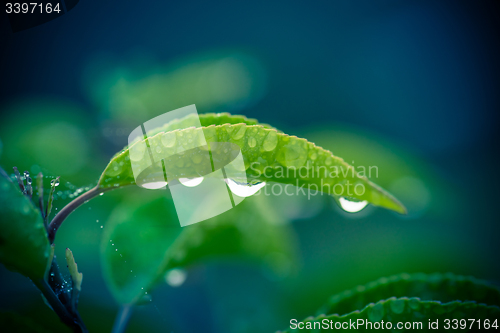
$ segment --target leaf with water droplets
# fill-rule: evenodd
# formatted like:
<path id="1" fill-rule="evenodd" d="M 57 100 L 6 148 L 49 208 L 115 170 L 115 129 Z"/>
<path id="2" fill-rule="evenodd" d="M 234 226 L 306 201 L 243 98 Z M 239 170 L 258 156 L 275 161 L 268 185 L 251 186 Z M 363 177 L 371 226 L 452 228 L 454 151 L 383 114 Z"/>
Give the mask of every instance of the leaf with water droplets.
<path id="1" fill-rule="evenodd" d="M 326 315 L 323 314 L 316 317 L 310 317 L 305 319 L 300 326 L 305 328 L 299 332 L 330 332 L 335 329 L 335 326 L 342 327 L 342 323 L 346 323 L 349 328 L 349 322 L 360 323 L 359 327 L 355 325 L 357 331 L 371 332 L 384 321 L 384 330 L 389 322 L 395 326 L 397 322 L 413 324 L 422 326 L 411 326 L 415 330 L 428 330 L 429 319 L 432 322 L 439 320 L 440 324 L 440 328 L 443 328 L 444 319 L 456 319 L 459 321 L 462 319 L 474 319 L 483 321 L 484 319 L 494 320 L 500 316 L 500 308 L 497 306 L 490 306 L 473 302 L 454 301 L 446 303 L 442 303 L 438 301 L 424 301 L 417 298 L 409 298 L 405 297 L 399 298 L 393 297 L 387 300 L 383 300 L 368 305 L 360 310 L 341 315 L 336 314 Z M 332 326 L 327 328 L 322 326 L 323 320 Z M 295 332 L 295 330 L 279 331 L 282 333 Z M 382 329 L 380 325 L 378 329 Z"/>
<path id="2" fill-rule="evenodd" d="M 282 220 L 268 208 L 262 196 L 252 197 L 242 202 L 237 206 L 223 214 L 205 221 L 181 228 L 172 200 L 157 196 L 158 192 L 146 191 L 144 194 L 133 196 L 113 211 L 104 230 L 101 245 L 101 262 L 106 283 L 117 301 L 123 304 L 134 303 L 149 291 L 156 282 L 163 281 L 166 272 L 176 268 L 183 268 L 205 260 L 227 257 L 249 258 L 268 265 L 271 259 L 278 258 L 281 265 L 271 267 L 281 271 L 275 272 L 281 276 L 288 274 L 294 262 L 294 237 L 288 226 L 283 224 L 277 225 Z"/>
<path id="3" fill-rule="evenodd" d="M 331 313 L 344 314 L 357 310 L 373 302 L 391 297 L 418 297 L 423 300 L 438 300 L 444 302 L 449 302 L 454 300 L 469 301 L 474 301 L 481 303 L 500 306 L 500 289 L 484 281 L 470 277 L 455 275 L 450 273 L 446 274 L 429 274 L 417 273 L 415 274 L 402 274 L 380 279 L 333 296 L 330 298 L 329 302 L 318 311 L 318 314 L 333 314 Z"/>
<path id="4" fill-rule="evenodd" d="M 24 194 L 20 190 L 18 184 L 14 184 L 9 178 L 5 177 L 5 172 L 0 169 L 0 227 L 2 231 L 0 234 L 0 262 L 4 264 L 9 270 L 16 271 L 34 280 L 43 278 L 50 259 L 50 247 L 44 223 L 40 212 Z"/>
<path id="5" fill-rule="evenodd" d="M 186 178 L 195 178 L 200 176 L 200 168 L 207 163 L 202 163 L 202 148 L 198 149 L 182 150 L 182 154 L 165 154 L 164 149 L 174 151 L 179 147 L 187 146 L 189 138 L 199 138 L 202 130 L 207 143 L 218 142 L 228 142 L 238 145 L 244 158 L 247 178 L 241 181 L 260 182 L 276 182 L 286 185 L 290 184 L 306 190 L 324 192 L 351 202 L 363 201 L 401 213 L 406 213 L 405 207 L 390 194 L 355 171 L 355 168 L 330 152 L 304 139 L 287 135 L 265 125 L 256 124 L 256 120 L 250 120 L 241 116 L 219 115 L 200 115 L 200 121 L 203 128 L 183 128 L 185 120 L 176 120 L 148 133 L 147 145 L 144 141 L 137 141 L 114 157 L 106 168 L 99 181 L 101 187 L 123 186 L 135 183 L 131 162 L 131 158 L 136 168 L 142 170 L 148 168 L 151 155 L 155 160 L 162 160 L 172 170 L 172 174 L 181 174 Z M 163 173 L 160 165 L 158 165 L 157 175 L 162 178 Z M 150 154 L 144 154 L 148 144 Z M 156 147 L 160 147 L 161 153 L 156 153 Z M 227 163 L 233 157 L 228 154 Z M 176 135 L 174 140 L 172 134 Z"/>

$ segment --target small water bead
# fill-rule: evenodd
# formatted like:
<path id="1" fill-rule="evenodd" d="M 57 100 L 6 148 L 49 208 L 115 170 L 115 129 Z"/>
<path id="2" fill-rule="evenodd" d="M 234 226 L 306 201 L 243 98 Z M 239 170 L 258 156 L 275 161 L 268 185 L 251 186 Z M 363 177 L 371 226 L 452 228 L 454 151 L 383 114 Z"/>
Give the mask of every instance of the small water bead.
<path id="1" fill-rule="evenodd" d="M 52 179 L 50 183 L 52 187 L 53 186 L 59 186 L 60 183 L 58 179 Z"/>
<path id="2" fill-rule="evenodd" d="M 329 155 L 325 160 L 325 164 L 327 165 L 331 165 L 333 161 L 333 160 Z"/>
<path id="3" fill-rule="evenodd" d="M 103 226 L 100 227 L 103 228 Z"/>
<path id="4" fill-rule="evenodd" d="M 105 193 L 101 193 L 99 195 L 101 196 Z"/>
<path id="5" fill-rule="evenodd" d="M 250 137 L 248 140 L 248 146 L 252 148 L 256 146 L 257 142 L 255 138 L 254 137 Z"/>

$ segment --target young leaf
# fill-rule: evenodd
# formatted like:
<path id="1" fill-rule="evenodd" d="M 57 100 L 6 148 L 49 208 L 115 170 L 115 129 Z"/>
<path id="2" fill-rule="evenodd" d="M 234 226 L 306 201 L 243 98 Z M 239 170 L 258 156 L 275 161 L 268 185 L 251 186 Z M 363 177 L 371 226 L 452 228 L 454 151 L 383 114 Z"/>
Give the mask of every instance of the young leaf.
<path id="1" fill-rule="evenodd" d="M 410 323 L 413 325 L 411 329 L 416 330 L 433 331 L 429 329 L 429 321 L 432 322 L 439 320 L 439 331 L 444 331 L 444 319 L 457 319 L 459 323 L 461 319 L 465 319 L 467 330 L 471 323 L 467 319 L 476 319 L 474 328 L 478 328 L 478 324 L 483 328 L 483 320 L 487 319 L 493 323 L 500 315 L 500 308 L 496 306 L 489 306 L 472 302 L 455 301 L 447 303 L 443 303 L 435 301 L 423 301 L 418 298 L 405 298 L 407 297 L 398 298 L 394 297 L 389 299 L 369 304 L 360 311 L 356 311 L 340 316 L 336 314 L 327 316 L 321 315 L 314 318 L 310 317 L 304 320 L 300 326 L 305 328 L 299 332 L 330 332 L 335 329 L 335 325 L 337 322 L 337 330 L 344 322 L 344 326 L 349 328 L 351 323 L 355 323 L 355 327 L 357 331 L 369 332 L 376 331 L 374 323 L 381 325 L 383 319 L 385 330 L 388 322 L 392 324 L 395 330 L 397 323 Z M 291 329 L 283 331 L 281 333 L 300 331 Z M 326 322 L 330 325 L 327 328 L 321 324 Z"/>
<path id="2" fill-rule="evenodd" d="M 474 301 L 481 303 L 500 306 L 500 289 L 484 281 L 471 277 L 460 276 L 452 274 L 428 274 L 418 273 L 416 274 L 402 274 L 380 279 L 362 286 L 360 286 L 331 297 L 328 303 L 319 310 L 317 314 L 345 314 L 364 307 L 368 304 L 391 297 L 418 297 L 423 300 L 435 300 L 443 302 L 449 302 L 454 300 L 469 301 Z"/>
<path id="3" fill-rule="evenodd" d="M 4 264 L 9 270 L 16 271 L 34 280 L 43 279 L 47 267 L 49 263 L 50 247 L 45 226 L 39 211 L 25 195 L 20 191 L 18 184 L 14 184 L 10 179 L 4 176 L 5 172 L 1 169 L 0 176 L 0 227 L 2 231 L 0 234 L 0 262 Z"/>
<path id="4" fill-rule="evenodd" d="M 182 128 L 183 119 L 168 124 L 156 130 L 148 132 L 147 144 L 150 148 L 150 154 L 145 153 L 146 142 L 138 141 L 113 157 L 99 180 L 99 185 L 104 188 L 125 186 L 135 183 L 131 162 L 132 157 L 135 166 L 142 170 L 148 167 L 151 154 L 155 161 L 163 160 L 174 172 L 188 178 L 200 176 L 198 168 L 200 157 L 198 151 L 192 149 L 181 157 L 175 153 L 178 147 L 197 140 L 202 143 L 202 132 L 207 143 L 216 142 L 230 142 L 239 146 L 245 162 L 246 174 L 249 181 L 269 181 L 293 185 L 316 191 L 323 191 L 338 197 L 345 197 L 359 201 L 365 201 L 401 213 L 406 213 L 405 207 L 390 194 L 356 172 L 354 168 L 330 152 L 303 139 L 281 133 L 268 126 L 253 124 L 253 121 L 235 116 L 202 115 L 200 118 L 203 128 Z M 228 123 L 220 125 L 221 121 L 236 122 L 242 120 L 248 122 L 234 124 Z M 228 163 L 233 156 L 219 156 L 223 164 L 225 157 Z M 176 165 L 179 170 L 175 172 Z M 216 124 L 207 125 L 211 122 Z"/>
<path id="5" fill-rule="evenodd" d="M 261 202 L 254 202 L 260 197 L 248 198 L 230 211 L 208 220 L 181 228 L 172 201 L 166 198 L 151 199 L 151 194 L 146 194 L 132 202 L 127 202 L 114 210 L 105 228 L 101 245 L 101 262 L 106 282 L 112 293 L 119 303 L 124 304 L 135 303 L 151 289 L 154 284 L 164 277 L 167 270 L 177 267 L 185 267 L 195 263 L 213 258 L 237 256 L 256 259 L 267 263 L 271 257 L 276 256 L 288 263 L 293 263 L 293 238 L 290 231 L 286 225 L 276 225 L 280 220 L 264 207 Z"/>
<path id="6" fill-rule="evenodd" d="M 74 314 L 78 311 L 76 310 L 79 296 L 81 290 L 81 286 L 83 277 L 83 274 L 79 271 L 72 252 L 69 248 L 66 248 L 65 255 L 67 264 L 71 278 L 72 284 L 71 306 Z"/>

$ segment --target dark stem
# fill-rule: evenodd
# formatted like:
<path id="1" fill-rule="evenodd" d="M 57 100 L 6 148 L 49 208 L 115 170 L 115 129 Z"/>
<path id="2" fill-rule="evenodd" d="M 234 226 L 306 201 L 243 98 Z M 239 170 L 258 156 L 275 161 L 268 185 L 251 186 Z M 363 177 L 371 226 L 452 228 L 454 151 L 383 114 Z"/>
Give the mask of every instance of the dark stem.
<path id="1" fill-rule="evenodd" d="M 124 333 L 129 320 L 132 313 L 133 305 L 129 304 L 125 304 L 127 305 L 121 305 L 113 326 L 112 333 Z"/>
<path id="2" fill-rule="evenodd" d="M 86 333 L 88 332 L 79 315 L 74 316 L 68 312 L 67 308 L 63 305 L 52 289 L 44 279 L 41 279 L 34 282 L 37 287 L 42 293 L 54 311 L 58 316 L 62 322 L 72 329 L 76 333 Z"/>
<path id="3" fill-rule="evenodd" d="M 55 236 L 58 229 L 66 218 L 69 215 L 77 208 L 89 200 L 97 196 L 102 193 L 113 189 L 112 187 L 108 188 L 101 188 L 98 184 L 97 186 L 88 191 L 76 198 L 64 207 L 52 220 L 49 225 L 48 237 L 51 244 L 54 242 Z"/>

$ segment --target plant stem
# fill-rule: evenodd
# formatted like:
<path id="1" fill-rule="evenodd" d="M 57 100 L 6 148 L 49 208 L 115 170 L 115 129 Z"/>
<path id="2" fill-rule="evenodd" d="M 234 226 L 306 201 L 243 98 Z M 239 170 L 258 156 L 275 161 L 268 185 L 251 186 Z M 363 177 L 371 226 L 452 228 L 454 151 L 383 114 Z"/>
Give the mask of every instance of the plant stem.
<path id="1" fill-rule="evenodd" d="M 113 326 L 112 333 L 124 333 L 129 320 L 132 313 L 133 305 L 129 304 L 125 304 L 127 305 L 121 305 Z"/>
<path id="2" fill-rule="evenodd" d="M 112 188 L 101 188 L 98 184 L 97 186 L 88 191 L 76 198 L 64 207 L 52 220 L 49 225 L 48 237 L 51 244 L 54 242 L 55 236 L 58 229 L 66 218 L 69 215 L 77 208 L 89 200 L 97 196 L 102 193 L 114 189 Z"/>
<path id="3" fill-rule="evenodd" d="M 83 322 L 78 314 L 74 317 L 70 314 L 65 306 L 64 306 L 44 279 L 39 280 L 34 282 L 37 287 L 42 293 L 54 311 L 58 316 L 62 322 L 72 329 L 76 333 L 86 333 L 88 332 Z"/>

